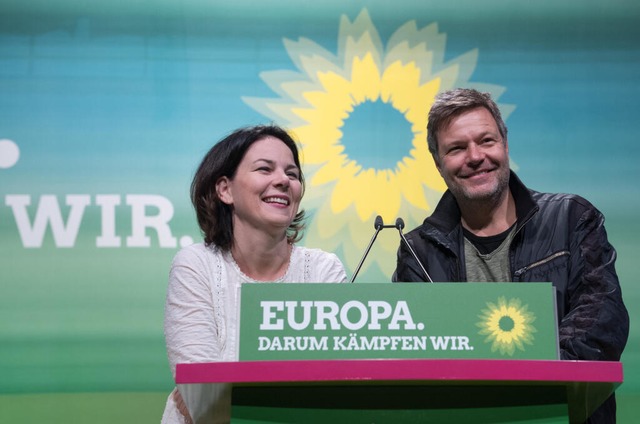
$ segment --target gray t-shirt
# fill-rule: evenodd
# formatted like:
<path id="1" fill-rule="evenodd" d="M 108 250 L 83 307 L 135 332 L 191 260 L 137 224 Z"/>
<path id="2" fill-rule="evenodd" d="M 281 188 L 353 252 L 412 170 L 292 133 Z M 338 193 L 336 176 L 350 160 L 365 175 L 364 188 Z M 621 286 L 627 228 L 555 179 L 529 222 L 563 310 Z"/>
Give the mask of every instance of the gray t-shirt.
<path id="1" fill-rule="evenodd" d="M 494 250 L 487 254 L 480 253 L 473 243 L 464 237 L 465 261 L 467 281 L 472 282 L 507 282 L 511 281 L 509 262 L 509 248 L 512 240 L 515 234 L 515 224 L 507 235 L 502 243 Z"/>

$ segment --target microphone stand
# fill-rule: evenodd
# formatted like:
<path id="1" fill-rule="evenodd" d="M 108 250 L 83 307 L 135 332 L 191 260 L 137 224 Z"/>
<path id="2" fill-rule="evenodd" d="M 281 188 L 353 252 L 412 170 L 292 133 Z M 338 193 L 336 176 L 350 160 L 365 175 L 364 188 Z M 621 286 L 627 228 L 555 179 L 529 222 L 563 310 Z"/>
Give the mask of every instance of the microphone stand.
<path id="1" fill-rule="evenodd" d="M 405 226 L 404 222 L 402 218 L 397 218 L 395 223 L 395 227 L 398 231 L 401 238 L 422 271 L 430 283 L 433 283 L 433 281 L 428 273 L 418 258 L 415 252 L 404 235 L 402 230 Z"/>
<path id="2" fill-rule="evenodd" d="M 395 224 L 396 225 L 385 225 L 381 216 L 379 214 L 375 219 L 374 225 L 375 231 L 351 279 L 349 283 L 353 283 L 363 264 L 368 254 L 380 231 L 385 228 L 396 228 L 398 231 L 402 241 L 408 249 L 429 282 L 433 283 L 433 281 L 428 273 L 418 258 L 402 231 L 405 225 L 402 218 L 397 218 Z"/>
<path id="3" fill-rule="evenodd" d="M 384 228 L 393 227 L 391 226 L 385 226 L 382 218 L 379 214 L 375 219 L 374 226 L 375 230 L 376 230 L 370 241 L 368 246 L 365 251 L 365 252 L 358 265 L 349 283 L 353 283 L 364 262 L 364 261 L 370 250 L 380 231 Z"/>

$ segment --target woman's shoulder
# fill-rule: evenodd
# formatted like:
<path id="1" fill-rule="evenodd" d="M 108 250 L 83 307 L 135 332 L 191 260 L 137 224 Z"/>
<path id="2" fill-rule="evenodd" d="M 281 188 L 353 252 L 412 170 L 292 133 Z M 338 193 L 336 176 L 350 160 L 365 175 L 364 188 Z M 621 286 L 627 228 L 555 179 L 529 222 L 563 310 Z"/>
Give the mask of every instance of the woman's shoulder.
<path id="1" fill-rule="evenodd" d="M 187 265 L 199 262 L 209 262 L 214 257 L 221 255 L 221 251 L 214 245 L 207 245 L 204 243 L 196 243 L 184 247 L 179 250 L 174 257 L 172 266 Z"/>
<path id="2" fill-rule="evenodd" d="M 324 282 L 339 282 L 346 281 L 346 276 L 343 265 L 337 255 L 331 252 L 327 252 L 317 248 L 312 248 L 300 246 L 294 246 L 294 260 L 299 262 L 304 267 L 305 281 Z"/>
<path id="3" fill-rule="evenodd" d="M 323 250 L 318 248 L 312 248 L 301 246 L 294 246 L 294 250 L 297 250 L 300 256 L 313 260 L 332 261 L 340 261 L 336 254 L 329 252 Z"/>

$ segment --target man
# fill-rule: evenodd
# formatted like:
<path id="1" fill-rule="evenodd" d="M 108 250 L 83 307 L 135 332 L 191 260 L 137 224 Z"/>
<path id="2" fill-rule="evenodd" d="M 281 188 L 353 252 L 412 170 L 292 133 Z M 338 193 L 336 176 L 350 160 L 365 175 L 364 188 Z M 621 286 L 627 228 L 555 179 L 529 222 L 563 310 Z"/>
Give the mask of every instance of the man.
<path id="1" fill-rule="evenodd" d="M 577 195 L 542 193 L 528 189 L 509 168 L 507 129 L 497 106 L 488 94 L 469 89 L 457 89 L 438 95 L 429 113 L 428 132 L 428 145 L 436 166 L 448 187 L 433 213 L 421 225 L 406 235 L 423 266 L 435 282 L 490 282 L 503 281 L 526 282 L 551 282 L 556 289 L 561 359 L 618 361 L 627 341 L 629 321 L 615 268 L 616 251 L 607 240 L 603 215 L 589 202 Z M 408 250 L 401 244 L 393 280 L 402 282 L 425 281 L 427 277 Z M 612 395 L 592 416 L 588 422 L 615 422 L 615 400 Z"/>

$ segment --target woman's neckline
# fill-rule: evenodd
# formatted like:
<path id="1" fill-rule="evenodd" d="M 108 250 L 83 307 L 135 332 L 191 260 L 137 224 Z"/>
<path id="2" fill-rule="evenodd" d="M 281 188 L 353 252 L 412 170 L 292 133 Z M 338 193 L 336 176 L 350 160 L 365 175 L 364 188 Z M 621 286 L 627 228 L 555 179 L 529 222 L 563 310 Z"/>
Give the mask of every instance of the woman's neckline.
<path id="1" fill-rule="evenodd" d="M 288 257 L 287 265 L 282 274 L 278 277 L 274 279 L 269 279 L 265 280 L 253 278 L 242 271 L 242 270 L 236 261 L 231 251 L 224 252 L 224 254 L 240 276 L 242 280 L 249 282 L 257 283 L 280 282 L 284 281 L 289 272 L 293 258 L 296 249 L 295 245 L 290 245 L 289 253 Z"/>

